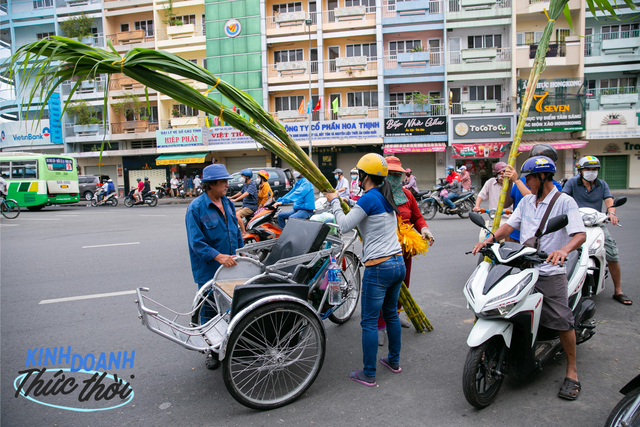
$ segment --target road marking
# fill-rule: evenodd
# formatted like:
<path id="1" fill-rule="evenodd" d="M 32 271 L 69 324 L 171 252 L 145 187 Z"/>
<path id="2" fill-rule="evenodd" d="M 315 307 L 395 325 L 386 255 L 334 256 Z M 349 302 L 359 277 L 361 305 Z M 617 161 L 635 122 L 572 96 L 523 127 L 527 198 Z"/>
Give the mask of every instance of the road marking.
<path id="1" fill-rule="evenodd" d="M 57 214 L 57 216 L 66 217 L 76 217 L 80 215 L 76 214 Z"/>
<path id="2" fill-rule="evenodd" d="M 140 242 L 131 242 L 129 243 L 122 243 L 110 244 L 100 245 L 84 246 L 82 247 L 83 249 L 88 248 L 109 247 L 116 246 L 135 245 L 140 244 Z"/>
<path id="3" fill-rule="evenodd" d="M 87 295 L 71 297 L 62 298 L 45 300 L 40 301 L 38 305 L 64 302 L 82 300 L 100 298 L 125 295 L 134 294 L 137 292 L 134 290 L 129 290 L 127 291 L 123 291 L 107 293 Z"/>
<path id="4" fill-rule="evenodd" d="M 29 221 L 59 221 L 62 219 L 58 218 L 16 218 L 16 220 Z"/>
<path id="5" fill-rule="evenodd" d="M 163 217 L 167 215 L 151 215 L 141 214 L 138 216 L 145 217 Z"/>
<path id="6" fill-rule="evenodd" d="M 19 224 L 0 224 L 1 227 L 10 227 L 19 226 Z"/>

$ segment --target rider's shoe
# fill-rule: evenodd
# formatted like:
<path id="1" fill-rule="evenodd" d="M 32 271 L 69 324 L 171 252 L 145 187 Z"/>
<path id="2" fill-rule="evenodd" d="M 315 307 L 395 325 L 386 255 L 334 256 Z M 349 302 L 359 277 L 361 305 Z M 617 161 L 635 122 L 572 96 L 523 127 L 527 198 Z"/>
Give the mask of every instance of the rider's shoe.
<path id="1" fill-rule="evenodd" d="M 214 370 L 218 368 L 219 367 L 221 362 L 218 360 L 218 356 L 214 353 L 210 352 L 207 357 L 205 363 L 206 368 L 210 370 Z"/>

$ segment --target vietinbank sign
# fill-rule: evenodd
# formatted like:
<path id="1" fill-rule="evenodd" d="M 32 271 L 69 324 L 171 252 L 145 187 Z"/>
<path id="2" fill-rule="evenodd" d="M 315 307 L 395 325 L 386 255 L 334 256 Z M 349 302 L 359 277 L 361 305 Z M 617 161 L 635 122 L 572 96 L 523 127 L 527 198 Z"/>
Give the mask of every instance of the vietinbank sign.
<path id="1" fill-rule="evenodd" d="M 33 121 L 9 122 L 0 123 L 0 147 L 4 148 L 6 147 L 19 146 L 42 145 L 56 143 L 54 136 L 49 125 L 49 120 L 41 120 L 40 123 Z"/>
<path id="2" fill-rule="evenodd" d="M 127 371 L 134 368 L 135 351 L 102 352 L 98 354 L 90 353 L 74 353 L 71 346 L 62 347 L 27 349 L 25 367 L 18 371 L 18 375 L 13 382 L 15 398 L 24 398 L 34 403 L 59 409 L 80 412 L 102 411 L 121 407 L 131 402 L 134 396 L 134 392 L 130 382 L 123 379 Z M 52 365 L 65 365 L 69 367 L 49 367 Z M 129 374 L 128 378 L 134 379 L 134 375 Z"/>

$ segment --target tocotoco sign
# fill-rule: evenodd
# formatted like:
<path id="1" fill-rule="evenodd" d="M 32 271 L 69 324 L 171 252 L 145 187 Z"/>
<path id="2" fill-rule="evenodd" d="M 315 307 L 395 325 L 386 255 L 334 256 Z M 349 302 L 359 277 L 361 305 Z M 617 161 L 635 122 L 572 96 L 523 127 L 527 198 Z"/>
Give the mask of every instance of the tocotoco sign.
<path id="1" fill-rule="evenodd" d="M 450 118 L 449 140 L 455 142 L 481 142 L 489 140 L 495 142 L 507 142 L 512 141 L 514 125 L 514 115 L 510 114 L 503 114 L 499 115 L 485 115 L 475 116 L 469 115 L 454 117 Z"/>

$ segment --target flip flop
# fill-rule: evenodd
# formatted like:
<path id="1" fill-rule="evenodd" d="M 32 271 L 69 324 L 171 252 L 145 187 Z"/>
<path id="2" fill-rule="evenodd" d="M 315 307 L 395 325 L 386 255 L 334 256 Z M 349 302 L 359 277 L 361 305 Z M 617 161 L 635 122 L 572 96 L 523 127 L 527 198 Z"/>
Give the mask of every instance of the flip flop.
<path id="1" fill-rule="evenodd" d="M 361 384 L 365 385 L 369 387 L 373 387 L 376 386 L 376 382 L 375 377 L 370 377 L 365 374 L 364 374 L 363 370 L 354 370 L 349 373 L 349 378 Z"/>
<path id="2" fill-rule="evenodd" d="M 579 382 L 567 377 L 565 378 L 562 386 L 558 394 L 559 397 L 568 400 L 576 400 L 579 395 L 581 390 L 581 386 L 580 382 Z"/>
<path id="3" fill-rule="evenodd" d="M 614 294 L 613 297 L 613 299 L 619 302 L 624 305 L 632 305 L 632 300 L 631 300 L 624 294 Z"/>

